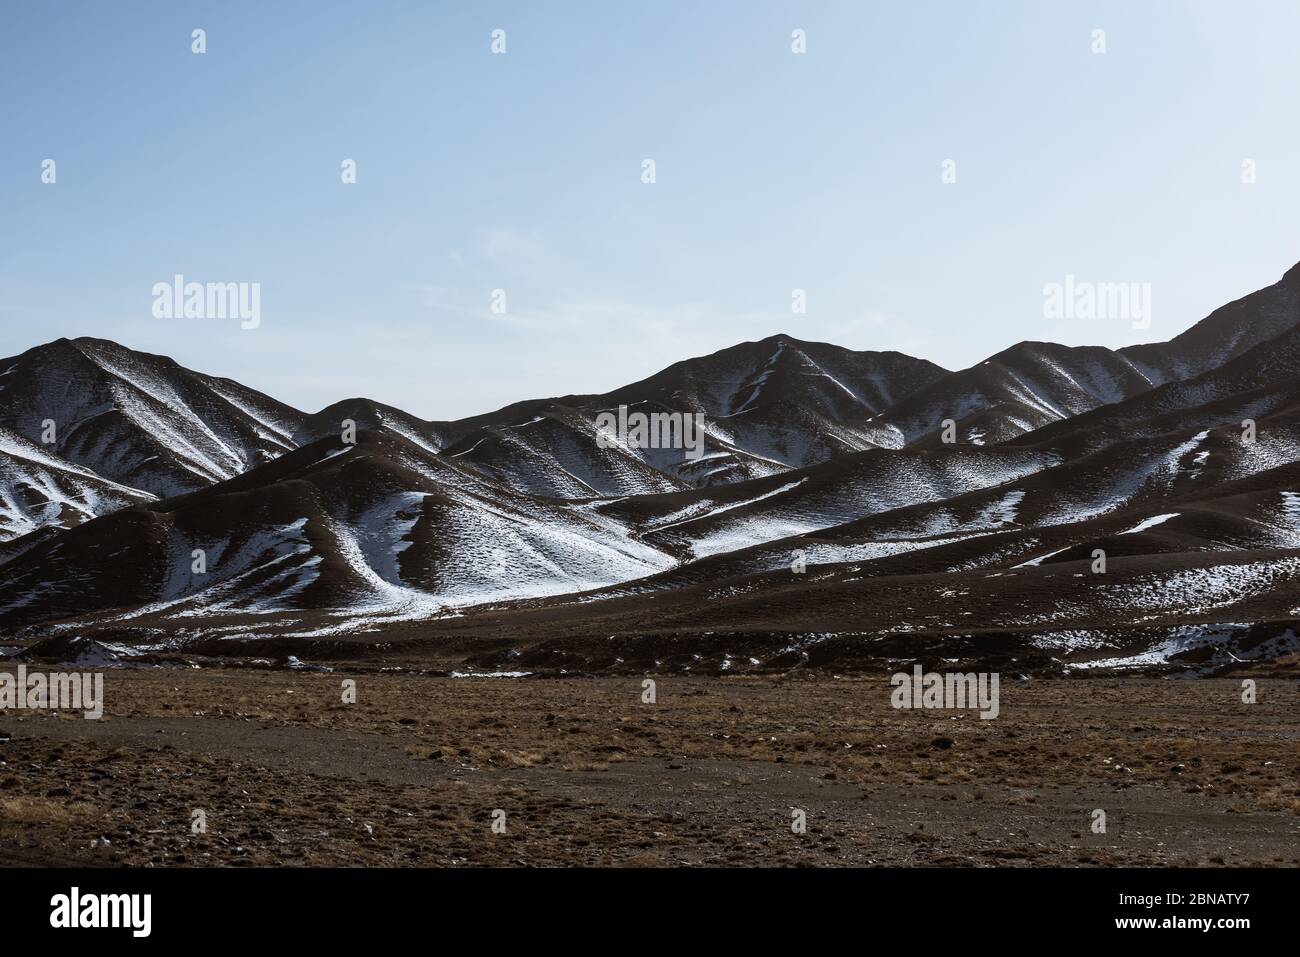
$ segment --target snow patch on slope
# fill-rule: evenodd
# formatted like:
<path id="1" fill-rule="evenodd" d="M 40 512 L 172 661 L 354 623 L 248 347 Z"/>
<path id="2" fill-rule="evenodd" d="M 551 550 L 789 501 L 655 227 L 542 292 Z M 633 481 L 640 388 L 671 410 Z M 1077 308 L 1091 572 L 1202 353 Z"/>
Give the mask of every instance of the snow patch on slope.
<path id="1" fill-rule="evenodd" d="M 1178 517 L 1179 513 L 1168 513 L 1147 518 L 1136 525 L 1117 534 L 1123 535 L 1139 533 L 1156 526 L 1162 524 L 1170 519 Z"/>

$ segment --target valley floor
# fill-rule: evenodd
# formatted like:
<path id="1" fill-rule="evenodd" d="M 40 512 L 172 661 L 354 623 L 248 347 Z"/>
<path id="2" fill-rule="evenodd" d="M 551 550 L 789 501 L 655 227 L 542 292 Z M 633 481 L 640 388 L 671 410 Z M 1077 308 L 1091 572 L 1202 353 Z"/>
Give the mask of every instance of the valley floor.
<path id="1" fill-rule="evenodd" d="M 1300 682 L 1260 677 L 1256 704 L 1241 703 L 1241 679 L 1003 680 L 999 718 L 981 721 L 976 712 L 894 711 L 887 676 L 661 677 L 653 704 L 643 702 L 642 678 L 456 678 L 370 672 L 163 668 L 108 670 L 104 719 L 30 711 L 0 712 L 0 865 L 592 865 L 895 865 L 899 866 L 1300 865 Z M 341 702 L 347 679 L 356 681 L 356 703 Z M 1092 831 L 1097 809 L 1105 811 L 1105 834 Z M 798 811 L 806 816 L 806 834 L 791 832 Z M 198 810 L 207 833 L 193 833 Z"/>

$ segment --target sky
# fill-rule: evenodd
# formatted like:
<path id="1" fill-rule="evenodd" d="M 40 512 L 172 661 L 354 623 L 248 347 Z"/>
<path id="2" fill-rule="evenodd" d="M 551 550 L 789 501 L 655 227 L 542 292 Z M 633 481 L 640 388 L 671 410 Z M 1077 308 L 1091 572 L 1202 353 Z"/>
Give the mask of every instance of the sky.
<path id="1" fill-rule="evenodd" d="M 860 349 L 900 350 L 957 370 L 1025 339 L 1112 346 L 1169 339 L 1224 303 L 1272 283 L 1300 259 L 1300 124 L 1294 123 L 1300 3 L 1233 0 L 1120 2 L 663 0 L 652 4 L 593 2 L 60 2 L 0 4 L 0 357 L 64 336 L 99 336 L 246 384 L 311 413 L 338 399 L 366 396 L 428 419 L 460 418 L 528 398 L 611 390 L 681 359 L 778 333 Z M 261 322 L 253 329 L 227 318 L 157 318 L 153 286 L 179 274 L 189 281 L 258 283 Z M 1044 285 L 1076 281 L 1149 283 L 1152 322 L 1145 329 L 1118 318 L 1045 318 Z M 194 53 L 193 30 L 203 29 L 207 52 Z M 356 182 L 343 182 L 344 161 L 355 161 Z M 794 30 L 806 37 L 806 53 L 792 51 Z M 492 52 L 495 30 L 504 31 L 505 53 Z"/>

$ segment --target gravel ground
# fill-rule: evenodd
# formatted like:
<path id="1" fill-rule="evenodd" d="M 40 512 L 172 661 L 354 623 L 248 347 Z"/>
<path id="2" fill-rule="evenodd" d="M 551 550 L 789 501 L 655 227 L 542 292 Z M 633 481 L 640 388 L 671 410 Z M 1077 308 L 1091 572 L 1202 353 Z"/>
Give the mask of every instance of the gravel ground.
<path id="1" fill-rule="evenodd" d="M 1256 704 L 1242 704 L 1239 680 L 1120 679 L 1003 681 L 999 717 L 981 721 L 976 712 L 893 710 L 887 677 L 663 677 L 648 704 L 639 678 L 518 679 L 219 668 L 109 669 L 103 720 L 28 710 L 0 712 L 0 864 L 457 866 L 1152 865 L 1300 865 L 1300 682 L 1261 678 Z M 356 680 L 356 703 L 342 703 L 343 681 Z M 1106 833 L 1092 830 L 1096 810 L 1105 811 Z"/>

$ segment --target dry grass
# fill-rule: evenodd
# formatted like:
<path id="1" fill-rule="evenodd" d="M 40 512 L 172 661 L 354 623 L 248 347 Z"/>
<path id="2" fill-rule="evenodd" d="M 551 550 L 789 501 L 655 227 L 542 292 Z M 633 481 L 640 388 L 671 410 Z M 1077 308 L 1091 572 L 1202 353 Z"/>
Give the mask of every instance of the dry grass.
<path id="1" fill-rule="evenodd" d="M 0 799 L 0 821 L 12 824 L 69 824 L 90 821 L 100 816 L 100 811 L 91 804 L 83 802 L 64 802 L 54 799 L 19 796 Z"/>
<path id="2" fill-rule="evenodd" d="M 1270 788 L 1262 793 L 1259 797 L 1258 802 L 1260 809 L 1274 811 L 1289 811 L 1300 816 L 1300 791 L 1287 791 L 1281 788 Z"/>

